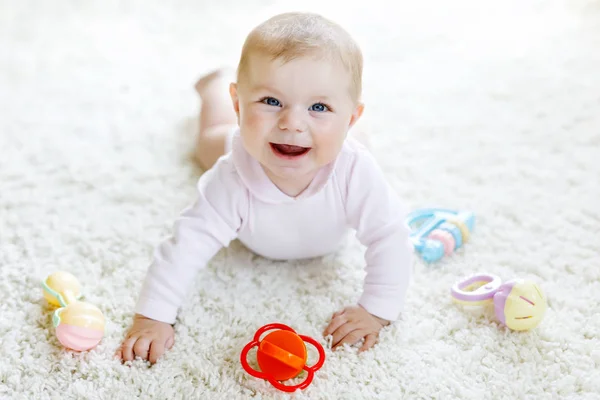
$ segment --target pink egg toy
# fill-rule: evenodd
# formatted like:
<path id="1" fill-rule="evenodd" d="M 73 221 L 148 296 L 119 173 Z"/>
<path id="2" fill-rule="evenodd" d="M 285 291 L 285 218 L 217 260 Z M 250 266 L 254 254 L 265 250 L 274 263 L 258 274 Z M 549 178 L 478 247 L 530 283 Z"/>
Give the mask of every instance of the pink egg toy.
<path id="1" fill-rule="evenodd" d="M 77 351 L 83 351 L 92 349 L 100 342 L 104 335 L 105 321 L 103 314 L 96 306 L 78 300 L 81 296 L 81 286 L 74 276 L 66 272 L 59 271 L 46 278 L 43 283 L 44 296 L 50 304 L 61 307 L 53 313 L 53 324 L 56 329 L 56 334 L 60 343 L 67 348 Z"/>

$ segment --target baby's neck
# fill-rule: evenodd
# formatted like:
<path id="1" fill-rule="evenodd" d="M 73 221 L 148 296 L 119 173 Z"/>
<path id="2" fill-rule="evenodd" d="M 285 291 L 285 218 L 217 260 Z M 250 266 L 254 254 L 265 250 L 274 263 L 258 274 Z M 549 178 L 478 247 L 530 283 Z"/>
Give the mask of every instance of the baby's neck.
<path id="1" fill-rule="evenodd" d="M 275 186 L 281 191 L 288 196 L 295 198 L 301 194 L 308 188 L 310 184 L 317 174 L 319 170 L 312 171 L 308 174 L 293 180 L 278 177 L 273 174 L 267 169 L 263 167 L 263 169 L 268 177 Z"/>

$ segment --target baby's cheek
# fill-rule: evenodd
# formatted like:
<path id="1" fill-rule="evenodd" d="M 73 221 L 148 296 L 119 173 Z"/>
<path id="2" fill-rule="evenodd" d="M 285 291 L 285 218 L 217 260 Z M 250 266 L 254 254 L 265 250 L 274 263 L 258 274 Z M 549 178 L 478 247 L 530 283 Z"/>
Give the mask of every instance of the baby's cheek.
<path id="1" fill-rule="evenodd" d="M 245 114 L 244 113 L 244 118 L 242 119 L 242 123 L 244 127 L 250 130 L 258 130 L 262 124 L 263 120 L 262 116 L 258 113 L 250 110 L 250 111 Z"/>
<path id="2" fill-rule="evenodd" d="M 342 146 L 344 138 L 343 134 L 325 134 L 319 136 L 315 141 L 318 149 L 317 154 L 319 164 L 324 165 L 334 160 L 338 154 Z"/>
<path id="3" fill-rule="evenodd" d="M 257 113 L 249 113 L 244 116 L 241 122 L 241 128 L 244 133 L 247 137 L 251 137 L 255 140 L 259 140 L 268 134 L 267 122 L 264 117 Z"/>

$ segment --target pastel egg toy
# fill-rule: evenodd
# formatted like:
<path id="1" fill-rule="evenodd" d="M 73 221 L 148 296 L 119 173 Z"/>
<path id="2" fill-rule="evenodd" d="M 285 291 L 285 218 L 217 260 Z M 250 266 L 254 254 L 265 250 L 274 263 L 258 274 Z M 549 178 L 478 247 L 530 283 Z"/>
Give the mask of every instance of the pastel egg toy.
<path id="1" fill-rule="evenodd" d="M 517 331 L 529 330 L 535 328 L 542 320 L 547 308 L 547 301 L 542 291 L 536 283 L 521 279 L 514 279 L 503 284 L 494 295 L 495 312 L 498 319 L 505 325 L 511 329 Z"/>
<path id="2" fill-rule="evenodd" d="M 53 324 L 56 329 L 56 334 L 60 343 L 67 348 L 77 351 L 84 351 L 94 348 L 101 340 L 104 335 L 105 321 L 103 314 L 96 306 L 78 300 L 81 296 L 81 286 L 75 277 L 67 272 L 59 271 L 51 275 L 43 282 L 44 296 L 50 304 L 60 306 L 53 314 Z"/>
<path id="3" fill-rule="evenodd" d="M 53 323 L 56 330 L 56 334 L 58 339 L 63 346 L 76 351 L 83 351 L 91 349 L 98 345 L 104 334 L 105 321 L 102 312 L 95 306 L 88 303 L 77 301 L 55 311 L 53 318 Z"/>
<path id="4" fill-rule="evenodd" d="M 451 289 L 451 295 L 455 303 L 471 306 L 482 306 L 493 302 L 496 318 L 511 330 L 522 331 L 533 329 L 540 323 L 544 316 L 547 308 L 547 301 L 540 287 L 534 282 L 521 279 L 515 279 L 502 283 L 498 276 L 489 274 L 478 274 L 466 278 L 456 283 Z"/>
<path id="5" fill-rule="evenodd" d="M 242 350 L 240 358 L 243 368 L 251 375 L 268 381 L 279 390 L 292 393 L 298 389 L 304 389 L 309 386 L 313 379 L 316 371 L 321 368 L 325 360 L 325 353 L 323 347 L 314 339 L 303 335 L 299 335 L 291 328 L 283 324 L 275 323 L 263 326 L 255 333 L 253 341 L 249 342 Z M 305 342 L 312 344 L 317 350 L 320 358 L 314 366 L 306 366 L 307 352 Z M 257 360 L 260 371 L 255 370 L 248 364 L 247 359 L 248 352 L 255 346 L 257 347 Z M 306 379 L 295 386 L 285 385 L 280 382 L 297 377 L 304 370 L 308 372 Z M 262 339 L 261 335 L 268 331 L 272 331 Z"/>

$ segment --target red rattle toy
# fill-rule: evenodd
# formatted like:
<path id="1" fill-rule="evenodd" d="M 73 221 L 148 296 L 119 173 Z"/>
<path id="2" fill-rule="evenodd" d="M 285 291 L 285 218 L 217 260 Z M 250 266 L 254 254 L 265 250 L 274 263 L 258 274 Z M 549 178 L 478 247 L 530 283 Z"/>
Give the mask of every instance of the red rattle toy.
<path id="1" fill-rule="evenodd" d="M 267 380 L 277 389 L 287 392 L 293 392 L 298 389 L 304 389 L 310 385 L 317 370 L 321 368 L 325 360 L 325 353 L 323 348 L 316 340 L 303 335 L 299 335 L 291 328 L 283 324 L 274 323 L 263 326 L 255 333 L 253 341 L 247 344 L 243 349 L 240 357 L 243 368 L 252 376 Z M 305 341 L 311 344 L 319 351 L 319 361 L 311 367 L 306 366 L 307 352 Z M 257 361 L 261 371 L 256 370 L 250 367 L 247 361 L 247 355 L 250 349 L 257 345 Z M 298 376 L 304 370 L 308 372 L 307 378 L 300 384 L 293 386 L 284 385 L 278 381 L 284 381 Z M 260 341 L 260 336 L 269 330 L 273 330 Z"/>

